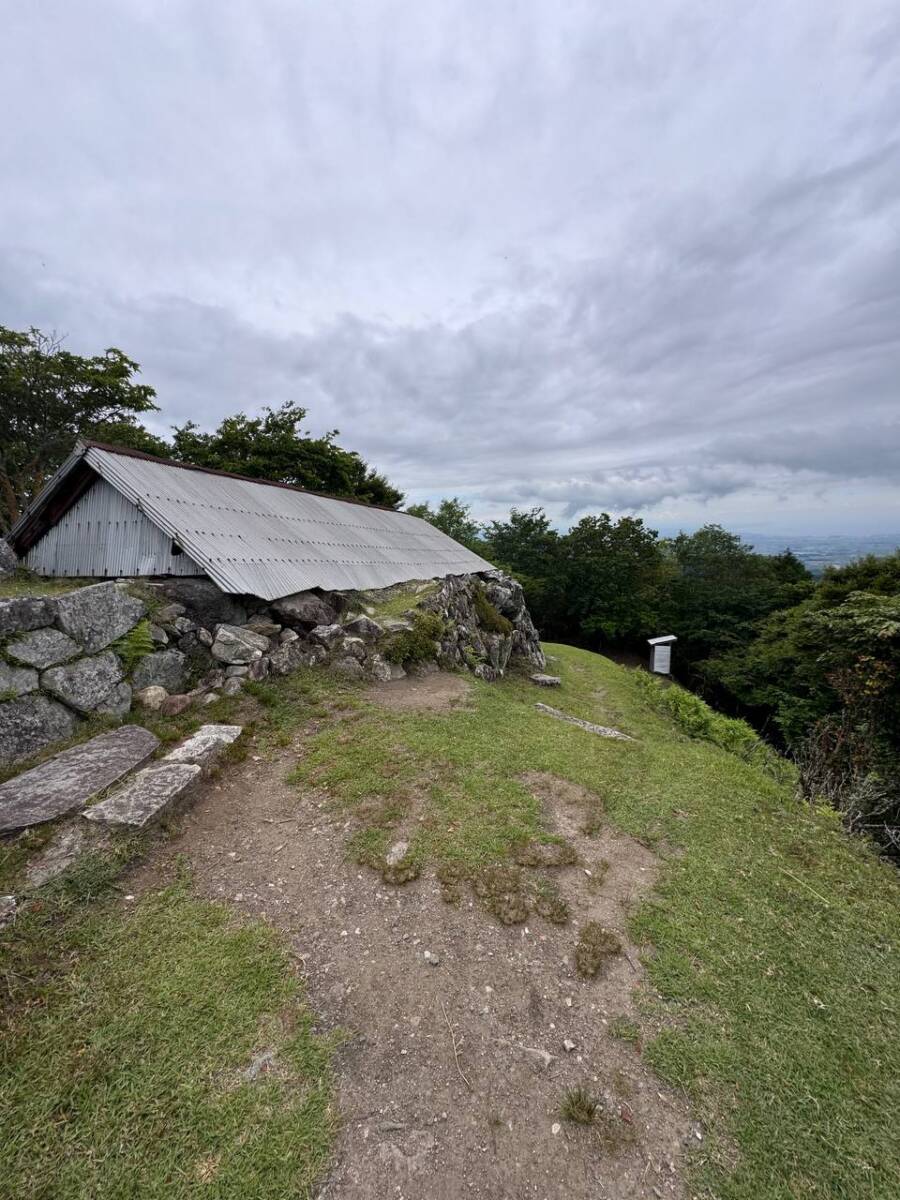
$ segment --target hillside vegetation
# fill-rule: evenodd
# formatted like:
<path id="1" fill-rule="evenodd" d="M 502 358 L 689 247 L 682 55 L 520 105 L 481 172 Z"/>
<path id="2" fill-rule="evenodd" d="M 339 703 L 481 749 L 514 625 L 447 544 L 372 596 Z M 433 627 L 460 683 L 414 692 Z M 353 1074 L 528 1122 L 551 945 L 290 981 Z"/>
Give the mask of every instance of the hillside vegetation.
<path id="1" fill-rule="evenodd" d="M 842 831 L 833 810 L 798 801 L 793 773 L 755 754 L 751 735 L 659 702 L 637 675 L 587 651 L 548 645 L 564 684 L 551 699 L 567 713 L 616 727 L 636 740 L 613 742 L 551 719 L 534 707 L 543 696 L 524 678 L 472 684 L 466 701 L 441 712 L 385 710 L 359 689 L 310 671 L 256 688 L 258 753 L 276 747 L 313 714 L 318 720 L 290 777 L 298 789 L 313 787 L 348 818 L 347 852 L 378 865 L 415 789 L 422 806 L 406 859 L 423 876 L 515 862 L 524 841 L 554 841 L 539 803 L 520 780 L 539 771 L 578 785 L 600 798 L 594 818 L 653 847 L 663 864 L 659 885 L 631 917 L 649 971 L 639 1028 L 625 1031 L 663 1079 L 686 1091 L 706 1132 L 691 1153 L 687 1194 L 729 1200 L 889 1199 L 897 1195 L 900 1169 L 895 1120 L 900 1102 L 900 1024 L 896 1004 L 899 883 L 896 871 Z M 245 1087 L 217 1099 L 216 1057 L 231 1071 L 248 1057 L 257 1023 L 283 1004 L 291 988 L 271 937 L 231 929 L 181 889 L 160 900 L 149 897 L 127 912 L 101 898 L 83 902 L 99 921 L 48 943 L 65 964 L 48 979 L 35 967 L 36 939 L 48 939 L 47 921 L 6 931 L 7 985 L 17 1002 L 7 1019 L 3 1127 L 19 1130 L 0 1150 L 0 1172 L 16 1196 L 114 1196 L 118 1178 L 86 1149 L 94 1141 L 109 1149 L 136 1136 L 135 1080 L 151 1090 L 159 1147 L 146 1146 L 144 1195 L 191 1196 L 204 1161 L 221 1162 L 213 1192 L 217 1197 L 305 1195 L 331 1132 L 324 1048 L 300 1042 L 297 1069 L 309 1073 L 312 1100 L 297 1110 L 282 1099 L 273 1110 Z M 208 960 L 224 952 L 230 988 L 248 988 L 248 1012 L 210 1008 L 194 953 Z M 293 1127 L 299 1148 L 293 1191 L 285 1168 L 267 1191 L 266 1128 L 279 1146 L 289 1144 Z M 232 1122 L 245 1110 L 253 1133 L 247 1149 L 216 1134 L 219 1104 Z M 173 976 L 172 989 L 123 954 L 131 936 Z M 130 1023 L 107 1025 L 109 1004 L 90 1015 L 92 999 L 106 994 L 132 1006 Z M 562 926 L 560 952 L 573 954 L 578 930 Z M 174 999 L 180 1013 L 161 1036 L 161 1010 Z M 213 1056 L 197 1049 L 224 1019 Z M 73 1146 L 88 1156 L 78 1168 L 68 1164 Z M 39 1182 L 53 1178 L 63 1181 L 54 1193 Z"/>

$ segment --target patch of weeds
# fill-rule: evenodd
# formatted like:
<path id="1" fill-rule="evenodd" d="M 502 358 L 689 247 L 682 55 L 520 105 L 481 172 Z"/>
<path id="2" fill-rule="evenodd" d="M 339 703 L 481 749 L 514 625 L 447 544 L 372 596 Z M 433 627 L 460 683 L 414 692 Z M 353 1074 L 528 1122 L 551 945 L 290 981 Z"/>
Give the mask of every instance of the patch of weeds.
<path id="1" fill-rule="evenodd" d="M 602 832 L 604 821 L 602 810 L 593 808 L 587 810 L 581 826 L 581 831 L 584 836 L 590 837 L 594 837 L 598 835 Z"/>
<path id="2" fill-rule="evenodd" d="M 599 1100 L 582 1085 L 577 1085 L 566 1090 L 560 1108 L 560 1115 L 567 1121 L 584 1126 L 593 1124 L 597 1118 L 600 1108 Z"/>
<path id="3" fill-rule="evenodd" d="M 605 859 L 600 859 L 595 862 L 591 863 L 588 868 L 591 873 L 586 879 L 588 891 L 594 894 L 600 891 L 604 884 L 611 865 L 609 861 Z"/>
<path id="4" fill-rule="evenodd" d="M 58 578 L 41 577 L 25 567 L 18 567 L 0 579 L 0 598 L 12 598 L 22 596 L 33 596 L 58 594 L 74 590 L 97 582 L 96 579 Z"/>
<path id="5" fill-rule="evenodd" d="M 622 943 L 617 935 L 597 922 L 591 920 L 581 929 L 575 952 L 575 962 L 578 972 L 585 977 L 595 977 L 610 959 L 622 952 Z"/>
<path id="6" fill-rule="evenodd" d="M 150 622 L 145 618 L 137 623 L 130 631 L 114 642 L 111 648 L 121 660 L 126 674 L 130 674 L 142 659 L 152 653 L 156 649 L 150 630 Z"/>
<path id="7" fill-rule="evenodd" d="M 597 1137 L 604 1151 L 610 1154 L 626 1149 L 636 1141 L 636 1134 L 633 1124 L 623 1116 L 621 1112 L 611 1112 L 602 1108 L 597 1114 L 594 1124 Z"/>
<path id="8" fill-rule="evenodd" d="M 408 852 L 396 862 L 392 863 L 385 862 L 381 870 L 382 880 L 388 884 L 399 886 L 418 878 L 421 872 L 421 863 L 412 853 Z"/>
<path id="9" fill-rule="evenodd" d="M 390 850 L 388 843 L 388 832 L 386 828 L 369 827 L 357 832 L 350 841 L 350 852 L 359 865 L 366 866 L 380 873 L 383 881 L 389 885 L 399 886 L 412 881 L 419 877 L 422 867 L 421 857 L 410 847 L 395 861 L 387 861 Z"/>
<path id="10" fill-rule="evenodd" d="M 14 688 L 7 688 L 0 690 L 0 704 L 15 700 L 19 694 Z"/>
<path id="11" fill-rule="evenodd" d="M 499 865 L 492 865 L 479 870 L 472 878 L 472 885 L 476 895 L 481 899 L 486 909 L 499 919 L 503 924 L 509 925 L 524 922 L 530 910 L 529 900 L 523 888 L 522 874 L 519 868 Z"/>
<path id="12" fill-rule="evenodd" d="M 563 839 L 543 842 L 534 840 L 521 844 L 514 849 L 513 854 L 514 860 L 519 866 L 537 868 L 559 868 L 572 865 L 577 862 L 577 854 L 573 846 Z"/>
<path id="13" fill-rule="evenodd" d="M 384 649 L 384 657 L 390 662 L 401 664 L 415 663 L 435 659 L 437 652 L 435 644 L 439 642 L 444 633 L 444 624 L 437 614 L 430 612 L 415 612 L 412 617 L 413 629 L 402 631 L 395 635 Z"/>
<path id="14" fill-rule="evenodd" d="M 545 878 L 540 878 L 535 882 L 533 903 L 534 911 L 539 915 L 554 924 L 563 925 L 568 922 L 570 915 L 569 906 L 553 882 Z"/>
<path id="15" fill-rule="evenodd" d="M 453 861 L 439 863 L 435 874 L 441 886 L 441 898 L 447 903 L 455 905 L 460 903 L 462 899 L 462 884 L 468 877 L 468 872 L 460 863 Z"/>
<path id="16" fill-rule="evenodd" d="M 31 857 L 43 848 L 51 838 L 53 831 L 53 825 L 45 824 L 22 831 L 16 835 L 0 838 L 0 893 L 6 894 L 13 891 L 21 872 Z"/>
<path id="17" fill-rule="evenodd" d="M 642 1039 L 641 1029 L 637 1022 L 631 1019 L 622 1016 L 614 1018 L 610 1023 L 609 1028 L 610 1035 L 638 1047 L 640 1046 Z"/>
<path id="18" fill-rule="evenodd" d="M 473 592 L 473 606 L 480 626 L 487 631 L 497 633 L 505 637 L 510 635 L 514 629 L 512 623 L 498 611 L 488 598 L 485 588 L 481 583 L 476 583 Z"/>

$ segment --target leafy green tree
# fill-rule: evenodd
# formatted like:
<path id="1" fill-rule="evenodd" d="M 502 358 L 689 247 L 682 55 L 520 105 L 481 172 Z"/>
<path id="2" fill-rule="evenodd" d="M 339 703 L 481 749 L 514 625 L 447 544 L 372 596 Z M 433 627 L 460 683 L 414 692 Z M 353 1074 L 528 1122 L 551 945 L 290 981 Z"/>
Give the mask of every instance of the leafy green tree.
<path id="1" fill-rule="evenodd" d="M 427 502 L 409 506 L 406 510 L 409 514 L 424 519 L 458 542 L 477 553 L 483 553 L 485 549 L 481 535 L 481 525 L 471 516 L 471 506 L 465 504 L 456 497 L 441 499 L 436 512 Z"/>
<path id="2" fill-rule="evenodd" d="M 315 439 L 301 429 L 307 410 L 292 402 L 287 402 L 277 409 L 265 407 L 261 416 L 253 418 L 241 413 L 225 418 L 214 432 L 202 432 L 193 421 L 173 429 L 171 456 L 183 462 L 289 484 L 333 495 L 355 498 L 394 509 L 402 502 L 403 495 L 355 452 L 345 450 L 336 444 L 337 429 Z"/>
<path id="3" fill-rule="evenodd" d="M 814 586 L 812 578 L 798 558 L 788 551 L 776 556 L 759 555 L 738 536 L 717 525 L 707 525 L 692 534 L 682 533 L 662 544 L 669 570 L 666 597 L 661 614 L 666 632 L 678 635 L 678 660 L 685 665 L 692 666 L 710 655 L 722 653 L 751 639 L 757 623 L 773 611 L 796 604 L 811 593 Z"/>
<path id="4" fill-rule="evenodd" d="M 526 511 L 512 508 L 507 521 L 492 521 L 485 528 L 488 558 L 517 578 L 522 585 L 530 613 L 542 636 L 553 639 L 564 638 L 568 632 L 565 604 L 565 592 L 561 570 L 562 540 L 542 508 L 536 507 Z"/>
<path id="5" fill-rule="evenodd" d="M 139 365 L 114 347 L 88 359 L 64 350 L 60 339 L 33 328 L 21 333 L 0 326 L 0 533 L 8 530 L 43 484 L 71 452 L 78 436 L 93 436 L 112 425 L 133 432 L 139 428 L 134 415 L 156 410 L 153 388 L 135 382 Z"/>
<path id="6" fill-rule="evenodd" d="M 605 513 L 584 518 L 561 540 L 561 574 L 568 622 L 580 638 L 592 642 L 602 639 L 621 641 L 642 636 L 657 625 L 664 564 L 656 532 L 645 527 L 641 519 L 624 517 L 617 521 Z"/>

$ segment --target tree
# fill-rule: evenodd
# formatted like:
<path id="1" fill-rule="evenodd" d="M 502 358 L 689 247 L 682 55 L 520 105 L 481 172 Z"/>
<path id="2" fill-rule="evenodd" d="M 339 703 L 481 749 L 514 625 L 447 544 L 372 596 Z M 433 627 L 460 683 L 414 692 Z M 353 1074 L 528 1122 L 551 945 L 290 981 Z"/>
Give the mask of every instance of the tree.
<path id="1" fill-rule="evenodd" d="M 415 504 L 408 507 L 406 511 L 411 515 L 424 519 L 463 545 L 477 553 L 484 552 L 480 524 L 471 517 L 471 506 L 465 504 L 456 497 L 441 499 L 436 511 L 432 510 L 428 503 Z"/>
<path id="2" fill-rule="evenodd" d="M 581 637 L 589 641 L 600 638 L 620 641 L 642 636 L 657 625 L 663 562 L 656 531 L 646 528 L 641 519 L 623 517 L 615 523 L 607 513 L 583 518 L 562 540 L 561 569 L 568 620 Z"/>
<path id="3" fill-rule="evenodd" d="M 8 530 L 49 476 L 63 463 L 79 436 L 95 437 L 98 430 L 114 424 L 120 429 L 137 430 L 135 414 L 156 410 L 153 388 L 134 382 L 140 366 L 114 347 L 88 359 L 63 350 L 61 339 L 32 328 L 27 332 L 17 332 L 0 326 L 0 534 Z"/>
<path id="4" fill-rule="evenodd" d="M 719 654 L 752 638 L 756 623 L 773 611 L 794 605 L 810 594 L 814 586 L 810 574 L 799 560 L 788 551 L 776 556 L 759 555 L 738 536 L 716 525 L 707 525 L 692 534 L 682 533 L 662 544 L 669 568 L 669 581 L 662 615 L 667 632 L 679 636 L 678 657 L 682 664 L 694 664 L 710 655 Z"/>
<path id="5" fill-rule="evenodd" d="M 560 558 L 562 541 L 542 508 L 536 507 L 526 511 L 512 508 L 507 521 L 492 521 L 485 528 L 487 555 L 491 560 L 515 576 L 523 586 L 528 607 L 534 621 L 543 636 L 552 638 L 565 637 L 567 632 Z"/>
<path id="6" fill-rule="evenodd" d="M 193 421 L 174 428 L 170 453 L 175 459 L 207 467 L 298 486 L 332 495 L 350 497 L 396 509 L 404 496 L 355 452 L 345 450 L 336 444 L 337 429 L 315 438 L 302 431 L 301 426 L 306 417 L 306 410 L 293 402 L 286 402 L 278 409 L 264 408 L 261 416 L 252 418 L 243 413 L 225 418 L 214 432 L 204 433 Z"/>

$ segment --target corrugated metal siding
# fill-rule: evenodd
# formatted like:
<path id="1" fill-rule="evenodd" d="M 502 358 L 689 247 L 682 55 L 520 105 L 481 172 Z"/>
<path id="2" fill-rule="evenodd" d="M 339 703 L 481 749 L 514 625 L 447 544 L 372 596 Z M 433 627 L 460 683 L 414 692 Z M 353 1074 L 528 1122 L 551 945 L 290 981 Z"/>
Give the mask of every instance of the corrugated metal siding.
<path id="1" fill-rule="evenodd" d="M 44 576 L 107 577 L 147 575 L 201 575 L 205 572 L 186 553 L 171 555 L 172 540 L 115 488 L 103 480 L 99 479 L 29 551 L 23 560 L 29 568 Z"/>
<path id="2" fill-rule="evenodd" d="M 89 447 L 86 462 L 131 501 L 198 563 L 225 592 L 251 594 L 270 600 L 315 586 L 328 590 L 379 588 L 400 582 L 492 569 L 490 564 L 420 518 L 266 484 L 177 467 Z"/>

